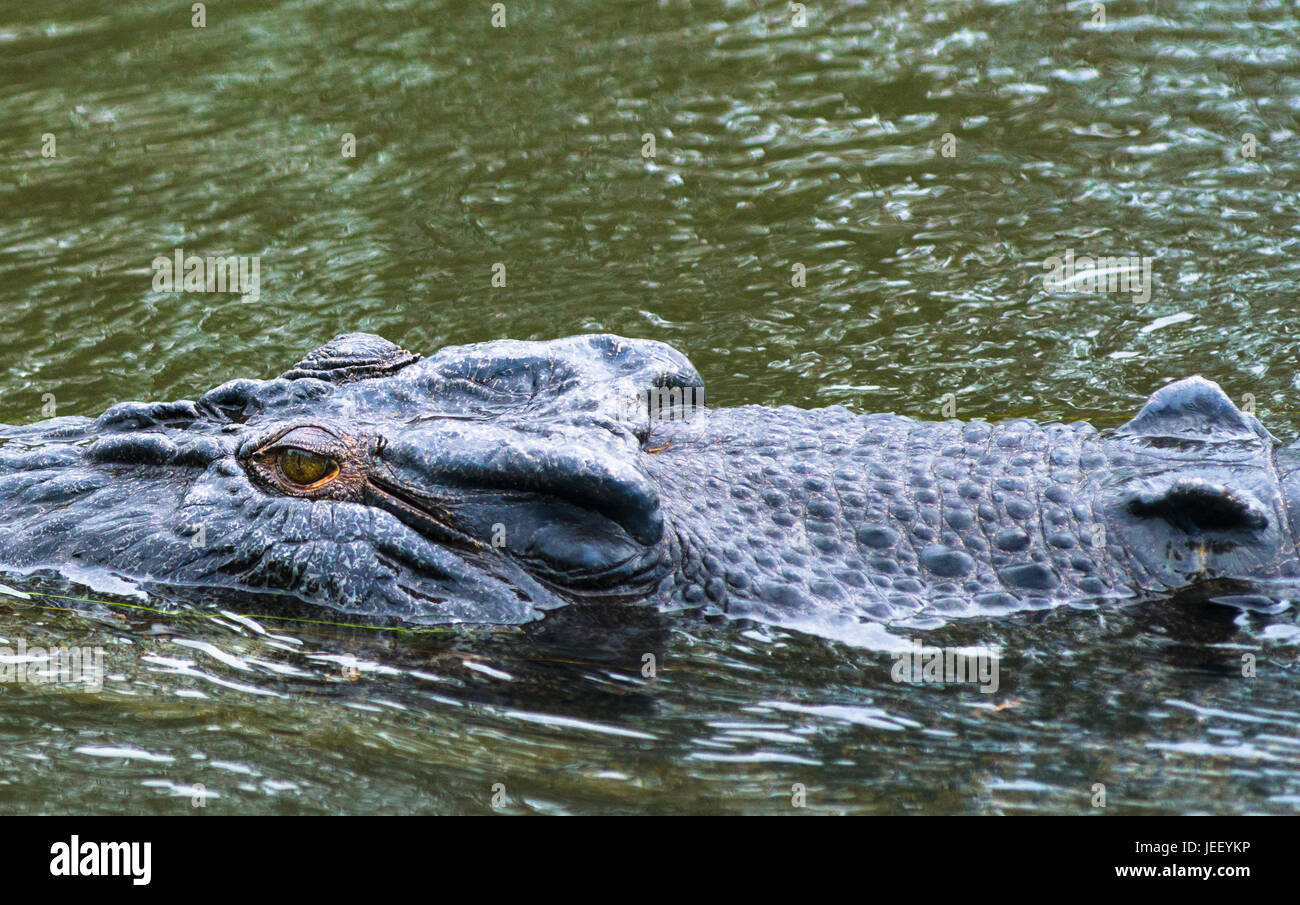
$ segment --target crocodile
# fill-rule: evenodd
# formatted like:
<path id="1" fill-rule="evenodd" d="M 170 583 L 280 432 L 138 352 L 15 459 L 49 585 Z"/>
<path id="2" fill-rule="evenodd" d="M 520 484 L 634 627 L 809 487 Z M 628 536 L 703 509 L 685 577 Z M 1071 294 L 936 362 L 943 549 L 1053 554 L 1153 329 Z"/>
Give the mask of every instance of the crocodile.
<path id="1" fill-rule="evenodd" d="M 1091 607 L 1223 581 L 1263 586 L 1300 576 L 1296 535 L 1300 450 L 1284 446 L 1212 382 L 1196 376 L 1167 383 L 1125 425 L 1105 432 L 1085 423 L 930 421 L 830 407 L 706 407 L 701 375 L 684 355 L 662 342 L 601 334 L 542 341 L 498 340 L 445 348 L 425 358 L 373 334 L 339 335 L 273 379 L 234 378 L 189 401 L 116 403 L 97 417 L 62 417 L 0 429 L 0 568 L 9 573 L 58 572 L 79 582 L 171 594 L 219 590 L 402 623 L 520 625 L 562 606 L 642 604 L 792 627 L 850 640 L 870 626 L 921 626 L 1065 606 Z"/>

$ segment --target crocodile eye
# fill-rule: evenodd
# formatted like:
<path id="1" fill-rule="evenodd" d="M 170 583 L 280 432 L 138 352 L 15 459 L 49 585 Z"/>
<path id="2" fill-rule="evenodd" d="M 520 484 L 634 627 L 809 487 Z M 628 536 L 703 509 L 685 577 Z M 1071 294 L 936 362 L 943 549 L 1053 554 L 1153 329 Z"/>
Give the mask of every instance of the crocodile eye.
<path id="1" fill-rule="evenodd" d="M 335 478 L 339 473 L 338 463 L 331 457 L 296 447 L 287 447 L 276 452 L 276 460 L 280 473 L 291 483 L 303 489 L 310 489 L 322 486 Z"/>

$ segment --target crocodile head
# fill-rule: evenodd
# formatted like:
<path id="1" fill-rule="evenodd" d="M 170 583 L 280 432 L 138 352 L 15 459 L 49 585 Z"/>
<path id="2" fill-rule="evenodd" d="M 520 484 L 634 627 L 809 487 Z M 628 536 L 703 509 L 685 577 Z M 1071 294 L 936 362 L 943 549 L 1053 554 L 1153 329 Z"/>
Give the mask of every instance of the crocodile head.
<path id="1" fill-rule="evenodd" d="M 658 342 L 591 334 L 548 342 L 501 341 L 447 348 L 425 359 L 374 335 L 339 335 L 273 380 L 239 379 L 217 386 L 193 402 L 116 404 L 97 419 L 66 418 L 6 431 L 0 454 L 0 488 L 11 514 L 0 531 L 0 557 L 19 568 L 106 567 L 121 576 L 158 584 L 277 592 L 349 612 L 419 622 L 520 623 L 576 597 L 646 595 L 669 569 L 657 488 L 637 463 L 648 430 L 650 394 L 673 388 L 700 388 L 699 374 L 681 354 Z"/>

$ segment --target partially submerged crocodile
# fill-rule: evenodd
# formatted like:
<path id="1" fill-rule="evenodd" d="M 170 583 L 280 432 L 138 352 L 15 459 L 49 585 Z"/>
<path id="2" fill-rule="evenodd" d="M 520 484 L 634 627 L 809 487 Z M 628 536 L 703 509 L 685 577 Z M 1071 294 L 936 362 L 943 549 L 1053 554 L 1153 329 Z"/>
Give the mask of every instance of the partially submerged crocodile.
<path id="1" fill-rule="evenodd" d="M 543 342 L 497 341 L 445 349 L 425 359 L 371 334 L 346 334 L 315 350 L 275 380 L 230 380 L 192 401 L 117 404 L 97 418 L 67 417 L 0 430 L 0 569 L 114 577 L 139 586 L 268 592 L 362 616 L 424 623 L 524 624 L 552 608 L 597 599 L 695 608 L 852 638 L 856 625 L 906 625 L 1168 591 L 1216 578 L 1264 581 L 1300 576 L 1295 530 L 1300 493 L 1300 451 L 1283 447 L 1213 383 L 1195 376 L 1163 387 L 1126 425 L 1105 434 L 1086 424 L 933 422 L 833 408 L 703 408 L 701 378 L 686 358 L 665 344 L 598 334 Z"/>

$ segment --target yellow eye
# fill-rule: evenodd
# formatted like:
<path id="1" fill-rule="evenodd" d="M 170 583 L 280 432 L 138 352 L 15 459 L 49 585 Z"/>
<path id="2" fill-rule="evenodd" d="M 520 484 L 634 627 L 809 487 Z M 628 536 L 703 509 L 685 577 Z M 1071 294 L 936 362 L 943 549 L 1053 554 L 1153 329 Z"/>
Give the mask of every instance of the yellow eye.
<path id="1" fill-rule="evenodd" d="M 290 447 L 279 451 L 277 455 L 278 466 L 281 473 L 288 481 L 305 489 L 309 489 L 324 485 L 337 476 L 339 469 L 336 461 L 330 457 L 303 449 Z"/>

